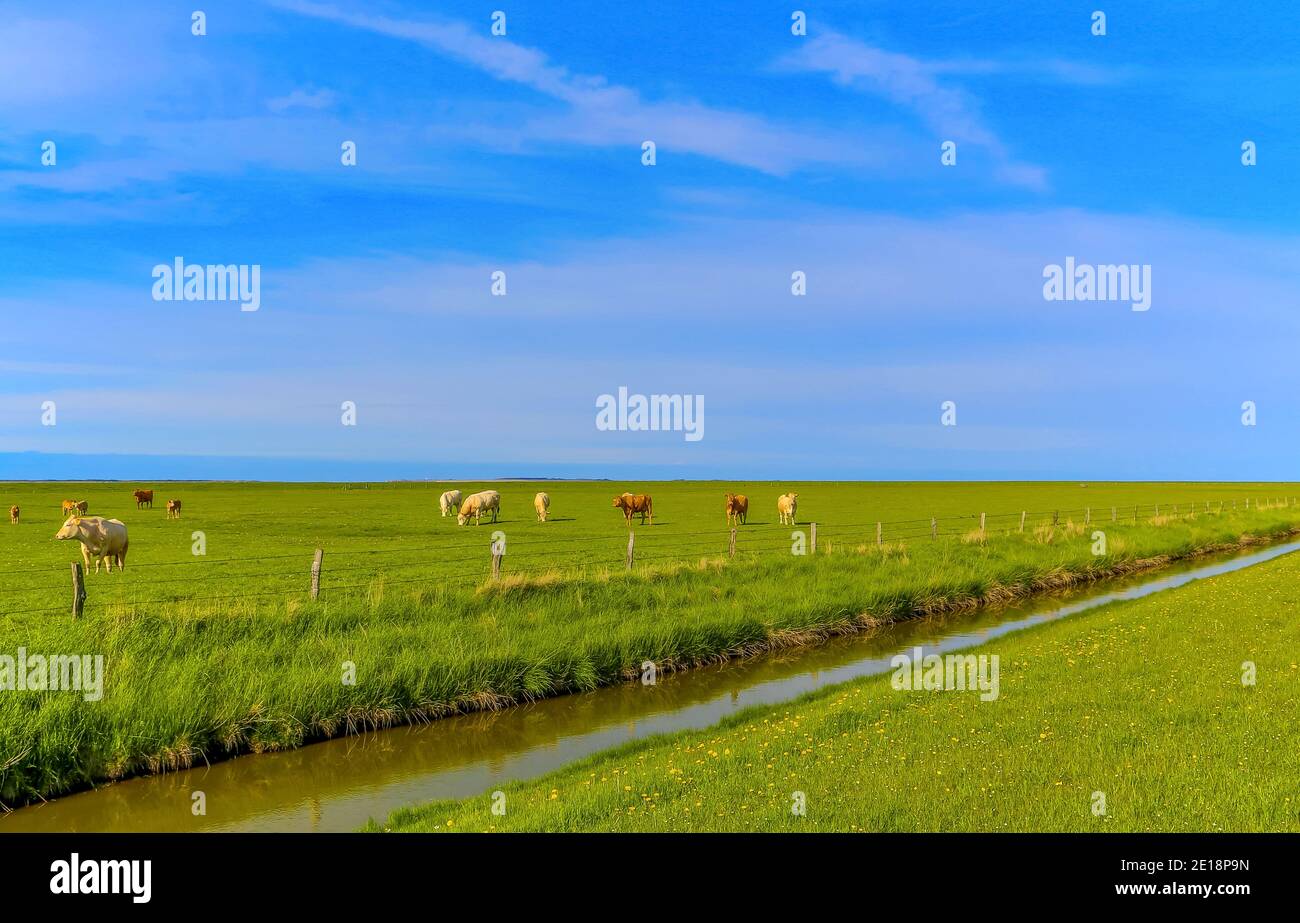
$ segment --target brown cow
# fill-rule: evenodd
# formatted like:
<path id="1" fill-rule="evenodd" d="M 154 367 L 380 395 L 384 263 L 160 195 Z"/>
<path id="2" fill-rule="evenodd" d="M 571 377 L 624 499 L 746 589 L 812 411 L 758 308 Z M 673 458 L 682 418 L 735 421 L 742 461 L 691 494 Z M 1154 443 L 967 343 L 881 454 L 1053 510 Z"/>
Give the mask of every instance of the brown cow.
<path id="1" fill-rule="evenodd" d="M 82 500 L 73 504 L 73 509 L 76 511 L 77 515 L 85 515 L 88 510 L 88 501 Z"/>
<path id="2" fill-rule="evenodd" d="M 61 514 L 65 519 L 74 512 L 76 505 L 74 501 L 66 499 L 62 501 L 61 508 Z"/>
<path id="3" fill-rule="evenodd" d="M 748 499 L 745 495 L 726 493 L 726 510 L 728 525 L 743 524 L 747 519 Z"/>
<path id="4" fill-rule="evenodd" d="M 613 499 L 612 506 L 623 509 L 626 521 L 630 524 L 634 514 L 640 513 L 641 517 L 641 524 L 645 524 L 648 515 L 651 526 L 653 523 L 652 498 L 648 495 L 636 495 L 626 492 Z"/>
<path id="5" fill-rule="evenodd" d="M 16 504 L 10 507 L 10 518 L 11 524 L 18 524 L 20 520 L 20 509 Z"/>
<path id="6" fill-rule="evenodd" d="M 147 505 L 147 506 L 152 509 L 154 493 L 154 490 L 137 490 L 133 492 L 133 496 L 139 509 Z"/>
<path id="7" fill-rule="evenodd" d="M 171 518 L 179 519 L 182 505 L 180 500 L 176 499 L 170 499 L 166 501 L 167 518 Z"/>

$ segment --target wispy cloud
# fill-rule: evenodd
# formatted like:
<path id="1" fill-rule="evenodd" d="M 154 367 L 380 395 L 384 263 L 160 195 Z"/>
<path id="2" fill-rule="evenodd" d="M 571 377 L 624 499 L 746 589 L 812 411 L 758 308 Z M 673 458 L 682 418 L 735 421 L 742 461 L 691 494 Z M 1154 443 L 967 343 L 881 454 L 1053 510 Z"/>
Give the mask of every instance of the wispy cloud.
<path id="1" fill-rule="evenodd" d="M 652 139 L 666 156 L 681 151 L 781 176 L 813 164 L 862 164 L 868 157 L 863 140 L 836 136 L 804 126 L 785 124 L 754 114 L 718 108 L 695 101 L 649 101 L 635 88 L 610 82 L 605 77 L 573 73 L 538 50 L 498 37 L 491 37 L 460 22 L 410 20 L 355 12 L 305 0 L 280 0 L 278 7 L 345 26 L 415 43 L 504 81 L 525 86 L 568 107 L 565 112 L 530 118 L 518 128 L 514 136 L 595 146 L 636 145 Z"/>
<path id="2" fill-rule="evenodd" d="M 279 113 L 294 109 L 320 110 L 329 108 L 335 104 L 336 94 L 329 90 L 323 89 L 315 90 L 298 88 L 283 96 L 276 97 L 268 100 L 267 106 L 271 111 Z"/>
<path id="3" fill-rule="evenodd" d="M 1007 182 L 1036 189 L 1045 188 L 1048 182 L 1044 168 L 1014 160 L 1001 140 L 986 123 L 978 100 L 966 90 L 939 80 L 945 74 L 987 73 L 1001 66 L 985 62 L 927 62 L 912 56 L 886 50 L 830 31 L 811 38 L 797 50 L 782 57 L 776 66 L 781 70 L 827 74 L 837 83 L 861 92 L 872 94 L 911 112 L 942 139 L 973 145 L 988 150 L 995 159 L 1000 177 Z"/>

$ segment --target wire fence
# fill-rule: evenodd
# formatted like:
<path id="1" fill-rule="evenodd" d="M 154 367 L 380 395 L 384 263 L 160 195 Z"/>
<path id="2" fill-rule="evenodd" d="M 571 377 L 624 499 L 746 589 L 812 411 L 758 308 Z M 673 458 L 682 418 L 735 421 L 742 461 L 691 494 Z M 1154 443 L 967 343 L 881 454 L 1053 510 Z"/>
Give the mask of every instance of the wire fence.
<path id="1" fill-rule="evenodd" d="M 1067 509 L 1006 511 L 868 521 L 770 524 L 660 533 L 630 523 L 626 537 L 607 534 L 545 538 L 530 536 L 509 542 L 495 529 L 492 540 L 458 541 L 430 553 L 404 548 L 345 548 L 210 559 L 202 555 L 171 561 L 154 561 L 133 565 L 147 575 L 129 582 L 130 589 L 180 587 L 205 579 L 204 568 L 228 565 L 269 565 L 267 569 L 229 574 L 247 589 L 227 594 L 181 594 L 143 599 L 108 599 L 113 603 L 228 601 L 271 597 L 320 599 L 358 590 L 371 591 L 392 586 L 485 584 L 507 577 L 516 580 L 552 575 L 574 577 L 593 568 L 608 571 L 659 562 L 686 562 L 701 558 L 751 558 L 768 553 L 815 555 L 841 545 L 882 546 L 906 542 L 1028 533 L 1057 526 L 1128 525 L 1196 515 L 1262 511 L 1296 506 L 1296 497 L 1284 497 L 1094 506 Z M 19 587 L 23 593 L 55 593 L 69 590 L 68 578 L 55 579 L 49 566 L 0 570 L 0 578 L 49 573 L 51 580 Z M 73 615 L 82 614 L 86 593 L 81 563 L 72 563 Z M 8 616 L 70 611 L 68 603 L 3 611 Z"/>

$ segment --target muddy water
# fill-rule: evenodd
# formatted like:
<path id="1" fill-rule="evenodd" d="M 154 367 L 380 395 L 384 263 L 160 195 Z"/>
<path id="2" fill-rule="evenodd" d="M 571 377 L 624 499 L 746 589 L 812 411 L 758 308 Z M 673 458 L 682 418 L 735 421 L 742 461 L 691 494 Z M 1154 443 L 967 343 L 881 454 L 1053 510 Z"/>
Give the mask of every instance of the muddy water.
<path id="1" fill-rule="evenodd" d="M 1199 559 L 1151 574 L 1102 583 L 1010 607 L 907 622 L 860 635 L 661 678 L 657 685 L 626 684 L 496 712 L 451 718 L 424 725 L 323 742 L 289 752 L 249 756 L 173 774 L 134 779 L 22 809 L 0 819 L 0 832 L 52 831 L 348 831 L 401 806 L 437 799 L 477 795 L 513 780 L 534 777 L 615 744 L 661 732 L 706 727 L 741 708 L 784 701 L 808 691 L 859 677 L 887 672 L 892 654 L 920 645 L 928 655 L 972 646 L 1011 632 L 1119 600 L 1138 598 L 1198 579 L 1243 568 L 1300 549 L 1299 540 L 1252 551 Z M 200 790 L 206 797 L 206 816 L 193 815 L 191 795 Z"/>

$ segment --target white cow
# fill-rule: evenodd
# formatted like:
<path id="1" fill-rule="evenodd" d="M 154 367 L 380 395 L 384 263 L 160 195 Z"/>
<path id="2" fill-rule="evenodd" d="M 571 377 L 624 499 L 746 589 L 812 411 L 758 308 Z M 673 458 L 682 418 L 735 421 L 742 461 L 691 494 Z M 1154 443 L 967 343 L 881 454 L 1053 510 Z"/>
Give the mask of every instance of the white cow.
<path id="1" fill-rule="evenodd" d="M 540 523 L 547 521 L 550 500 L 548 494 L 540 492 L 535 495 L 534 506 Z"/>
<path id="2" fill-rule="evenodd" d="M 445 517 L 457 511 L 462 501 L 462 494 L 460 490 L 450 490 L 443 493 L 440 498 L 441 516 Z"/>
<path id="3" fill-rule="evenodd" d="M 106 564 L 106 572 L 111 573 L 113 562 L 117 563 L 119 570 L 123 570 L 128 544 L 127 528 L 120 520 L 97 517 L 81 517 L 73 515 L 66 521 L 54 538 L 60 540 L 75 539 L 81 543 L 85 568 L 88 574 L 91 558 L 95 557 L 95 569 L 98 574 L 101 559 Z"/>
<path id="4" fill-rule="evenodd" d="M 795 525 L 797 510 L 797 493 L 789 493 L 781 495 L 778 499 L 777 504 L 780 524 Z"/>
<path id="5" fill-rule="evenodd" d="M 493 524 L 497 521 L 500 501 L 500 494 L 494 490 L 485 490 L 474 494 L 465 499 L 460 508 L 458 515 L 458 525 L 465 525 L 473 516 L 476 526 L 484 513 L 491 511 Z"/>

